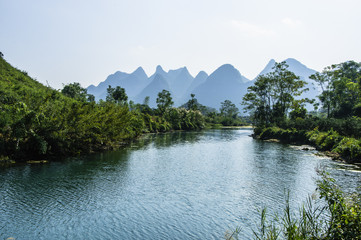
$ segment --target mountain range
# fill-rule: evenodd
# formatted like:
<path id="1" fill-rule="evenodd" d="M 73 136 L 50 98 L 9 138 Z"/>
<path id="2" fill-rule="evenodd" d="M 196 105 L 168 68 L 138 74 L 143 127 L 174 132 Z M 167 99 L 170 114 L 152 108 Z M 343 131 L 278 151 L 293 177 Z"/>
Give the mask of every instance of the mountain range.
<path id="1" fill-rule="evenodd" d="M 157 94 L 164 89 L 170 91 L 174 102 L 174 106 L 179 106 L 190 100 L 190 94 L 194 93 L 199 103 L 214 108 L 218 109 L 224 100 L 229 100 L 236 104 L 241 109 L 242 96 L 247 92 L 247 88 L 253 84 L 255 79 L 251 80 L 242 75 L 235 67 L 229 64 L 226 64 L 221 66 L 209 75 L 205 71 L 200 71 L 194 78 L 185 67 L 174 70 L 164 71 L 161 66 L 157 66 L 155 73 L 148 77 L 144 70 L 140 67 L 131 73 L 126 73 L 118 71 L 108 76 L 105 81 L 98 84 L 98 86 L 90 85 L 87 89 L 88 93 L 94 95 L 96 100 L 105 99 L 107 94 L 107 89 L 110 84 L 113 87 L 120 86 L 125 89 L 129 99 L 137 103 L 143 103 L 144 99 L 148 96 L 150 97 L 149 105 L 156 108 L 156 102 Z M 289 58 L 285 60 L 289 67 L 288 69 L 307 82 L 308 92 L 304 93 L 301 97 L 316 98 L 320 91 L 315 87 L 309 76 L 317 72 L 309 68 L 293 58 Z M 275 62 L 272 58 L 259 75 L 266 74 L 272 71 Z"/>

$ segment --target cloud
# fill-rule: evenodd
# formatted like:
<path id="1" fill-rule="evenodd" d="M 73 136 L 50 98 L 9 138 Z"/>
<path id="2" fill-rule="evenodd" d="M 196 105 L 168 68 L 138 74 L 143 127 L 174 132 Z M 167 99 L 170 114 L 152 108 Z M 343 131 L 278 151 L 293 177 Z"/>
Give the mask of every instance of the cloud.
<path id="1" fill-rule="evenodd" d="M 282 23 L 287 26 L 293 28 L 298 27 L 303 25 L 303 23 L 299 20 L 297 20 L 289 18 L 284 18 L 283 20 L 282 18 Z"/>
<path id="2" fill-rule="evenodd" d="M 247 36 L 254 37 L 269 36 L 273 36 L 277 34 L 273 31 L 273 30 L 265 28 L 261 26 L 253 24 L 243 21 L 232 20 L 230 23 L 233 28 L 235 28 L 243 34 Z"/>

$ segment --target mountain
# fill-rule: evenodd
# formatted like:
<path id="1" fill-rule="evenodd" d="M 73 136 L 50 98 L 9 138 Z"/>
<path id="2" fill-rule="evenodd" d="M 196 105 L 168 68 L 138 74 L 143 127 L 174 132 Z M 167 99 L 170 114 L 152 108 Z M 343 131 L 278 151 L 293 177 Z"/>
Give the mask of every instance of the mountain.
<path id="1" fill-rule="evenodd" d="M 110 84 L 113 87 L 119 86 L 125 89 L 127 94 L 130 99 L 136 96 L 148 83 L 148 77 L 144 71 L 143 68 L 139 67 L 134 72 L 130 74 L 118 71 L 116 73 L 109 75 L 105 81 L 100 83 L 98 86 L 90 85 L 87 89 L 88 93 L 94 95 L 96 100 L 105 99 L 107 94 L 107 89 Z"/>
<path id="2" fill-rule="evenodd" d="M 178 105 L 183 103 L 179 101 L 183 100 L 182 99 L 187 90 L 194 80 L 194 79 L 191 75 L 186 67 L 177 70 L 169 71 L 168 74 L 168 78 L 169 84 L 173 93 L 175 97 L 175 104 Z"/>
<path id="3" fill-rule="evenodd" d="M 149 105 L 152 107 L 156 107 L 156 100 L 158 93 L 162 91 L 164 89 L 171 92 L 169 84 L 161 73 L 156 73 L 153 77 L 152 81 L 134 98 L 135 102 L 139 103 L 143 103 L 145 97 L 149 96 L 150 98 Z"/>
<path id="4" fill-rule="evenodd" d="M 205 81 L 205 82 L 196 87 L 193 92 L 198 100 L 201 104 L 219 109 L 219 108 L 224 100 L 229 100 L 236 104 L 239 108 L 242 97 L 246 90 L 248 85 L 249 80 L 240 74 L 241 73 L 230 64 L 225 64 L 220 67 L 209 76 Z"/>
<path id="5" fill-rule="evenodd" d="M 171 92 L 174 103 L 174 106 L 179 106 L 190 100 L 190 94 L 194 93 L 201 104 L 218 109 L 224 100 L 230 100 L 241 109 L 241 104 L 243 96 L 247 93 L 247 88 L 253 85 L 255 79 L 251 81 L 245 77 L 233 66 L 229 64 L 225 64 L 209 75 L 205 71 L 200 71 L 194 79 L 186 67 L 184 67 L 166 72 L 159 64 L 156 68 L 156 71 L 149 78 L 141 67 L 137 68 L 133 73 L 126 73 L 118 71 L 108 76 L 106 80 L 97 86 L 91 85 L 87 88 L 88 93 L 95 95 L 96 100 L 105 99 L 107 94 L 106 90 L 109 85 L 113 87 L 118 86 L 124 87 L 129 98 L 137 103 L 143 103 L 145 97 L 150 96 L 150 106 L 155 107 L 158 93 L 165 89 Z M 314 100 L 319 93 L 319 91 L 308 77 L 316 72 L 293 58 L 289 58 L 285 60 L 289 67 L 288 69 L 307 82 L 308 92 L 304 93 L 301 97 L 307 97 Z M 259 75 L 268 73 L 273 71 L 275 60 L 271 59 Z M 312 110 L 311 106 L 307 106 L 308 110 Z"/>
<path id="6" fill-rule="evenodd" d="M 171 91 L 173 100 L 175 106 L 180 106 L 183 102 L 183 97 L 189 87 L 194 79 L 191 75 L 186 67 L 181 68 L 173 70 L 169 70 L 168 72 L 164 71 L 162 67 L 158 65 L 154 74 L 149 77 L 148 81 L 149 85 L 147 86 L 147 90 L 140 92 L 137 96 L 133 97 L 136 102 L 142 102 L 147 95 L 143 94 L 149 94 L 150 100 L 154 104 L 157 97 L 158 92 L 150 91 L 151 86 L 159 90 L 159 84 L 167 87 L 166 90 Z M 159 77 L 162 77 L 162 80 L 160 82 Z"/>
<path id="7" fill-rule="evenodd" d="M 186 94 L 186 95 L 190 95 L 194 89 L 200 85 L 205 82 L 209 75 L 205 72 L 204 71 L 200 71 L 196 76 L 189 87 L 188 88 Z"/>

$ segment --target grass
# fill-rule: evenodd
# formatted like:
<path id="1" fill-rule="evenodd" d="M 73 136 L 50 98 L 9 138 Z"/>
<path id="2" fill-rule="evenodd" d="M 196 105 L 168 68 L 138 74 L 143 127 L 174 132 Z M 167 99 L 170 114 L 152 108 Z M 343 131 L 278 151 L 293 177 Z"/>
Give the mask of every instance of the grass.
<path id="1" fill-rule="evenodd" d="M 316 199 L 308 198 L 298 211 L 298 215 L 292 213 L 289 202 L 289 195 L 287 195 L 282 217 L 275 216 L 272 221 L 268 221 L 267 216 L 267 208 L 263 208 L 260 214 L 260 223 L 257 229 L 253 229 L 253 239 L 260 240 L 268 240 L 287 239 L 291 240 L 312 239 L 331 240 L 335 239 L 346 240 L 352 239 L 353 240 L 361 239 L 361 206 L 360 208 L 361 198 L 359 193 L 349 194 L 344 192 L 335 184 L 335 180 L 329 176 L 325 171 L 317 171 L 321 178 L 317 183 L 317 190 L 320 196 Z M 227 240 L 238 239 L 239 229 L 225 236 Z"/>

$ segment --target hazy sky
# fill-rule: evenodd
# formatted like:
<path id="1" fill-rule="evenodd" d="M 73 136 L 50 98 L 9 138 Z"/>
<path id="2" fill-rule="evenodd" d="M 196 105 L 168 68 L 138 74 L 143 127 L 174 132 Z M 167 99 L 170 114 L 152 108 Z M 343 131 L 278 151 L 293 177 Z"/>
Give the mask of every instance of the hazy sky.
<path id="1" fill-rule="evenodd" d="M 361 61 L 361 0 L 186 0 L 15 0 L 0 0 L 0 50 L 12 65 L 26 71 L 33 77 L 44 84 L 47 80 L 53 88 L 61 88 L 63 83 L 80 82 L 84 88 L 91 84 L 97 84 L 116 71 L 132 72 L 139 66 L 143 67 L 148 75 L 153 73 L 157 65 L 162 65 L 165 70 L 174 69 L 187 66 L 193 76 L 201 70 L 211 73 L 222 64 L 229 63 L 235 66 L 244 76 L 253 79 L 272 58 L 279 62 L 292 56 L 314 70 L 321 70 L 328 65 L 349 60 Z"/>

